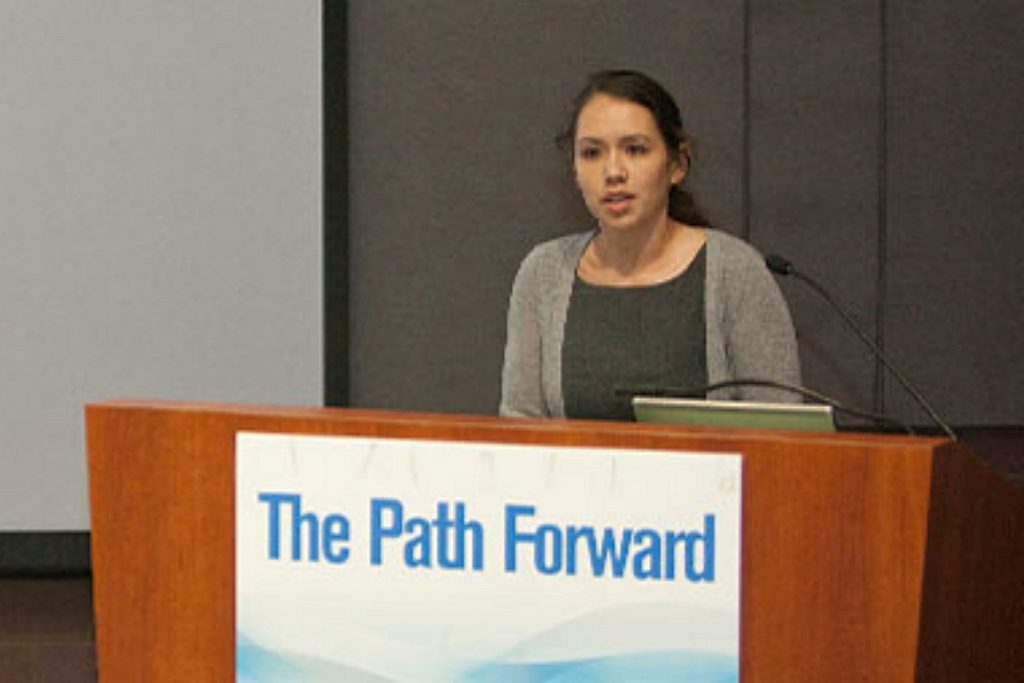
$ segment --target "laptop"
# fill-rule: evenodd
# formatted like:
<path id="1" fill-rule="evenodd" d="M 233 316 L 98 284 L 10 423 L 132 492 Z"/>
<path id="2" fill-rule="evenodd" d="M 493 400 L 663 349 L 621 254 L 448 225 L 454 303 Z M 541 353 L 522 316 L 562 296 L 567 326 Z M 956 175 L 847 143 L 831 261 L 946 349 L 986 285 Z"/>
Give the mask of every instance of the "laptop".
<path id="1" fill-rule="evenodd" d="M 836 431 L 832 406 L 824 405 L 712 400 L 643 396 L 636 396 L 631 399 L 636 422 L 686 425 L 815 431 Z"/>

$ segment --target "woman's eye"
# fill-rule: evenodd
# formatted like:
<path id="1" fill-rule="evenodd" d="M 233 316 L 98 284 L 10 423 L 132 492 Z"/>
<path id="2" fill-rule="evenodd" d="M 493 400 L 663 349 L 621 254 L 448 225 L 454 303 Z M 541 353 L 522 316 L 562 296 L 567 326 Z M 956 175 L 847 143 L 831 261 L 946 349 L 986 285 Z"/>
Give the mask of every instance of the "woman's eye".
<path id="1" fill-rule="evenodd" d="M 588 159 L 592 159 L 596 158 L 599 154 L 599 150 L 596 148 L 583 148 L 578 153 L 581 158 Z"/>
<path id="2" fill-rule="evenodd" d="M 634 156 L 639 156 L 647 153 L 648 149 L 645 145 L 639 144 L 629 144 L 626 149 L 627 153 Z"/>

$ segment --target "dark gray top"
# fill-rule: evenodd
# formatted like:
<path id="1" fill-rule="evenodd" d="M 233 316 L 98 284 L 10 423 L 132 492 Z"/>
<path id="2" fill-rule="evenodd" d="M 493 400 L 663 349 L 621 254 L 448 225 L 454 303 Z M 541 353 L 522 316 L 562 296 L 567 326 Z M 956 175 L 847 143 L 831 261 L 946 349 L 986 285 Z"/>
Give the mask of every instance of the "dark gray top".
<path id="1" fill-rule="evenodd" d="M 786 304 L 762 258 L 750 245 L 726 233 L 708 228 L 706 245 L 705 304 L 707 373 L 709 382 L 753 378 L 800 384 L 800 376 L 795 335 Z M 521 265 L 510 296 L 500 410 L 504 416 L 565 417 L 561 365 L 565 320 L 578 262 L 594 232 L 589 230 L 547 242 L 535 247 Z M 799 401 L 799 397 L 784 391 L 759 387 L 738 387 L 714 392 L 710 397 L 762 401 Z"/>
<path id="2" fill-rule="evenodd" d="M 631 420 L 633 416 L 629 395 L 616 390 L 646 386 L 669 387 L 698 387 L 707 384 L 704 302 L 705 252 L 702 248 L 687 269 L 669 281 L 651 286 L 614 287 L 588 284 L 577 276 L 573 284 L 567 315 L 563 345 L 562 376 L 566 416 L 572 418 Z"/>

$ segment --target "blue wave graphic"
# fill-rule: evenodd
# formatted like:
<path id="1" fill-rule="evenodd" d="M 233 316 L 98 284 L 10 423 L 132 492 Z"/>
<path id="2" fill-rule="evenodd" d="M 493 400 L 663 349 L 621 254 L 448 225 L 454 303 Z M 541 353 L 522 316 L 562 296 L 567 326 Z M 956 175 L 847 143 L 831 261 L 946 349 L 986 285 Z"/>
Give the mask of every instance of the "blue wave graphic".
<path id="1" fill-rule="evenodd" d="M 486 663 L 466 672 L 458 679 L 466 683 L 563 683 L 624 682 L 665 683 L 683 681 L 690 683 L 736 683 L 739 679 L 736 658 L 725 655 L 694 652 L 644 652 L 588 659 L 552 662 L 508 663 Z"/>
<path id="2" fill-rule="evenodd" d="M 393 683 L 393 679 L 379 675 L 369 671 L 310 657 L 288 657 L 261 646 L 251 639 L 240 633 L 237 635 L 236 654 L 236 680 L 240 683 L 285 683 L 289 682 L 302 683 L 345 681 L 349 683 Z"/>
<path id="3" fill-rule="evenodd" d="M 301 669 L 294 664 L 288 659 L 271 650 L 266 649 L 238 633 L 236 648 L 236 679 L 241 680 L 285 680 L 294 679 L 301 674 Z"/>
<path id="4" fill-rule="evenodd" d="M 722 652 L 716 647 L 736 637 L 735 616 L 720 610 L 696 606 L 681 610 L 678 605 L 641 603 L 616 606 L 579 615 L 533 633 L 498 652 L 476 654 L 461 638 L 440 648 L 413 647 L 384 633 L 369 639 L 343 639 L 328 652 L 298 654 L 257 642 L 243 632 L 237 632 L 236 677 L 238 683 L 316 682 L 389 683 L 417 681 L 477 683 L 583 683 L 609 681 L 716 683 L 738 683 L 739 656 L 737 652 Z"/>

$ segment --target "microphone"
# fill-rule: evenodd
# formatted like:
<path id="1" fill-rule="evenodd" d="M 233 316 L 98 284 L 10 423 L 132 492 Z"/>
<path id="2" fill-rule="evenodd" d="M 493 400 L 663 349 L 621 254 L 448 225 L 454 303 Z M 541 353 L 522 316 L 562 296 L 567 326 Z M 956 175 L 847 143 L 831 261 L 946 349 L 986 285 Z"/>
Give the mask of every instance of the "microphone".
<path id="1" fill-rule="evenodd" d="M 839 303 L 815 280 L 801 272 L 786 258 L 777 254 L 770 254 L 765 259 L 766 266 L 774 273 L 781 276 L 792 276 L 808 285 L 830 304 L 830 305 L 869 348 L 886 369 L 890 372 L 943 432 L 953 440 L 957 440 L 955 433 L 922 396 L 909 382 L 900 371 L 890 364 L 882 351 L 873 340 L 857 323 L 844 307 Z"/>

